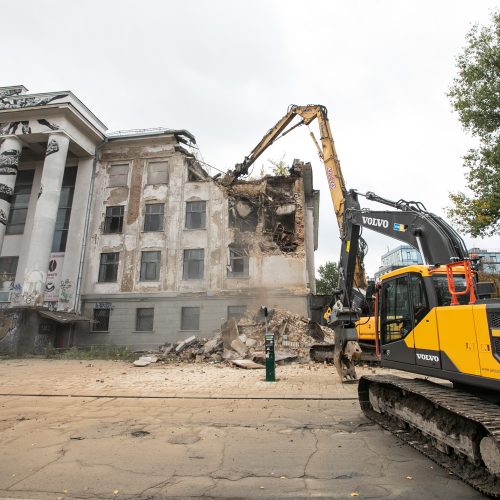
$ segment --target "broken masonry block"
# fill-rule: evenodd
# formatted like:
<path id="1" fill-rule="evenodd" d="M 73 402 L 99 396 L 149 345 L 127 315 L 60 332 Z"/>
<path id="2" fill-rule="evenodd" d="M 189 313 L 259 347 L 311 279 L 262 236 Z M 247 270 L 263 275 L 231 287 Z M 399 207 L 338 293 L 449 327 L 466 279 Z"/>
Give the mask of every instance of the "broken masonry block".
<path id="1" fill-rule="evenodd" d="M 238 338 L 231 342 L 231 348 L 235 351 L 241 356 L 247 355 L 246 354 L 249 348 Z"/>

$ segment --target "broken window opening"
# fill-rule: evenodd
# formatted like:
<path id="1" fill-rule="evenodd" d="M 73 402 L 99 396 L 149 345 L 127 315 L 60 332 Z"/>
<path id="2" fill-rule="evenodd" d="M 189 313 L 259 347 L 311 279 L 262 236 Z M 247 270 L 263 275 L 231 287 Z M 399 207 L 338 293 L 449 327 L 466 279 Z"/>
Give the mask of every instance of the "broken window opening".
<path id="1" fill-rule="evenodd" d="M 283 252 L 292 252 L 296 250 L 298 245 L 295 239 L 295 234 L 292 232 L 287 230 L 282 223 L 278 222 L 276 224 L 272 234 L 273 241 L 276 243 Z"/>
<path id="2" fill-rule="evenodd" d="M 111 207 L 106 207 L 106 212 L 104 226 L 104 233 L 109 234 L 122 233 L 123 227 L 124 210 L 124 206 L 115 206 Z"/>
<path id="3" fill-rule="evenodd" d="M 253 202 L 247 199 L 231 199 L 229 202 L 229 226 L 237 229 L 243 232 L 255 232 L 258 224 L 258 206 Z"/>
<path id="4" fill-rule="evenodd" d="M 229 249 L 229 256 L 228 277 L 249 277 L 249 259 L 248 252 L 245 248 L 230 246 Z"/>
<path id="5" fill-rule="evenodd" d="M 264 219 L 264 229 L 270 231 L 274 231 L 279 223 L 286 231 L 293 233 L 295 232 L 295 219 L 296 205 L 291 203 L 277 206 L 267 206 L 265 210 Z"/>

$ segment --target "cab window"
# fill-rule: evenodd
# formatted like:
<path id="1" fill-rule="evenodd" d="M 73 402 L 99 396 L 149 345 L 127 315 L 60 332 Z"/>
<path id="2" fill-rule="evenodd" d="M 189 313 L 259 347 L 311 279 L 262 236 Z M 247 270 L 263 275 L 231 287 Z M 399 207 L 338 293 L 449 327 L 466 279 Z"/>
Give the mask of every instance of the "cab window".
<path id="1" fill-rule="evenodd" d="M 381 326 L 382 340 L 384 344 L 402 339 L 411 331 L 412 326 L 409 297 L 408 293 L 409 285 L 409 280 L 407 275 L 387 281 L 383 286 L 383 304 L 381 318 Z"/>
<path id="2" fill-rule="evenodd" d="M 414 321 L 414 327 L 426 316 L 429 311 L 429 308 L 427 298 L 423 281 L 421 276 L 417 274 L 410 274 L 410 282 L 411 300 L 413 309 Z"/>
<path id="3" fill-rule="evenodd" d="M 438 306 L 449 306 L 451 303 L 451 295 L 448 286 L 447 276 L 443 274 L 435 274 L 432 278 L 437 298 Z M 465 275 L 454 275 L 455 288 L 457 292 L 465 290 L 466 286 Z M 459 304 L 463 305 L 468 304 L 470 295 L 466 294 L 457 296 Z"/>

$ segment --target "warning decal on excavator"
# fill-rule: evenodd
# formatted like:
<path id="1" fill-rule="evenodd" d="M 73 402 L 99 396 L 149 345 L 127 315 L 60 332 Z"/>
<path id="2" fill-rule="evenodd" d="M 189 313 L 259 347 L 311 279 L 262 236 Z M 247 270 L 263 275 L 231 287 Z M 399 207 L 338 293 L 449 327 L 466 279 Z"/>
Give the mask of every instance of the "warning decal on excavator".
<path id="1" fill-rule="evenodd" d="M 395 231 L 404 232 L 407 230 L 408 226 L 403 224 L 395 223 L 393 225 L 393 230 Z"/>

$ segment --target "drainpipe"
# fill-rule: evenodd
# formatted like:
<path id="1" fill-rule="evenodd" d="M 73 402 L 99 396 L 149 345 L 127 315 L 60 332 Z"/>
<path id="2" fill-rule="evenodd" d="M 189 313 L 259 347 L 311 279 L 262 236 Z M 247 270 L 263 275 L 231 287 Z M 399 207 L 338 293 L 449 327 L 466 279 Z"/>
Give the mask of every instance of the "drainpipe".
<path id="1" fill-rule="evenodd" d="M 85 257 L 88 234 L 88 229 L 90 220 L 91 204 L 93 193 L 96 168 L 101 149 L 107 144 L 109 138 L 105 138 L 101 144 L 96 147 L 93 164 L 91 181 L 90 186 L 85 220 L 83 237 L 81 254 L 79 264 L 78 276 L 77 280 L 75 298 L 75 313 L 80 314 L 81 310 L 81 306 L 80 302 L 82 279 L 84 261 Z"/>

